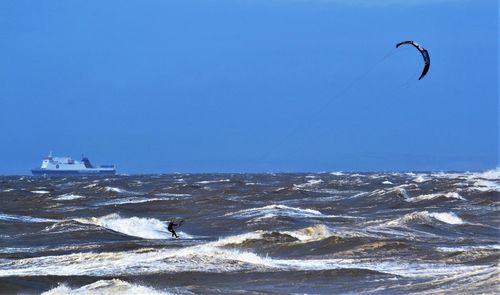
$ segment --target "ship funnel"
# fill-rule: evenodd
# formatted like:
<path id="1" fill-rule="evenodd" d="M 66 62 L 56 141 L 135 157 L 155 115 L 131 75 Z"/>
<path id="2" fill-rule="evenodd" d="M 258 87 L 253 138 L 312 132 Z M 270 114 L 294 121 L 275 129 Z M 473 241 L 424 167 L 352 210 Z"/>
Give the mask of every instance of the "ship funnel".
<path id="1" fill-rule="evenodd" d="M 90 161 L 87 157 L 82 157 L 82 161 L 84 164 L 86 168 L 93 168 L 93 167 Z"/>

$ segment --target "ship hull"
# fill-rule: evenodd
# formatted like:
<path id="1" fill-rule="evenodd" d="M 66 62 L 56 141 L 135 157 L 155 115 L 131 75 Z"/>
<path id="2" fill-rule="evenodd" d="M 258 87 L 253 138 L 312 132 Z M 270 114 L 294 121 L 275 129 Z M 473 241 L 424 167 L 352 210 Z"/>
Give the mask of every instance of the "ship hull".
<path id="1" fill-rule="evenodd" d="M 32 169 L 31 171 L 34 176 L 90 176 L 111 175 L 115 175 L 117 170 L 113 169 L 99 169 L 77 170 L 59 170 L 39 169 Z"/>

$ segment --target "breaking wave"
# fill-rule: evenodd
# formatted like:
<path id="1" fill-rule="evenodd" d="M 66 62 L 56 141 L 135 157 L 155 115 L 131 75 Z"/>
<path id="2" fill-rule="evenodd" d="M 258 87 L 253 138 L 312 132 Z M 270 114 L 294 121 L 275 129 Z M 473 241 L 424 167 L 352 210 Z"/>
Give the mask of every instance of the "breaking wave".
<path id="1" fill-rule="evenodd" d="M 49 194 L 50 192 L 51 191 L 39 190 L 30 191 L 33 193 L 36 194 Z"/>
<path id="2" fill-rule="evenodd" d="M 314 186 L 324 182 L 320 179 L 309 179 L 306 183 L 300 184 L 295 184 L 293 185 L 295 189 L 301 189 Z"/>
<path id="3" fill-rule="evenodd" d="M 304 218 L 331 218 L 335 217 L 350 218 L 355 218 L 350 216 L 326 215 L 317 210 L 311 209 L 306 209 L 291 207 L 283 205 L 274 204 L 262 207 L 246 209 L 235 212 L 225 214 L 225 216 L 233 216 L 239 218 L 257 218 L 261 219 L 270 218 L 281 216 Z"/>
<path id="4" fill-rule="evenodd" d="M 128 204 L 147 203 L 145 202 L 162 201 L 173 200 L 178 199 L 175 197 L 127 197 L 129 198 L 125 198 L 115 199 L 98 203 L 97 205 L 102 206 L 117 205 Z"/>
<path id="5" fill-rule="evenodd" d="M 110 187 L 108 186 L 104 188 L 105 191 L 110 192 L 114 192 L 118 193 L 125 194 L 139 195 L 141 193 L 126 190 L 121 188 L 114 187 Z"/>
<path id="6" fill-rule="evenodd" d="M 9 214 L 4 214 L 0 213 L 0 220 L 7 221 L 25 222 L 28 223 L 48 223 L 57 222 L 57 220 L 42 218 L 33 217 L 29 216 L 24 216 Z"/>
<path id="7" fill-rule="evenodd" d="M 81 275 L 104 276 L 132 275 L 162 273 L 169 273 L 196 271 L 210 272 L 261 271 L 277 270 L 286 271 L 302 271 L 348 269 L 360 269 L 407 277 L 424 277 L 445 276 L 452 272 L 458 272 L 473 271 L 479 268 L 487 268 L 491 266 L 466 266 L 387 260 L 389 261 L 375 261 L 363 259 L 339 259 L 335 258 L 319 259 L 276 259 L 268 256 L 263 257 L 251 252 L 220 248 L 209 243 L 180 249 L 162 249 L 158 250 L 146 249 L 125 252 L 79 253 L 54 256 L 47 256 L 14 260 L 6 259 L 0 261 L 0 277 L 13 276 L 35 276 L 46 275 L 69 276 Z"/>
<path id="8" fill-rule="evenodd" d="M 459 217 L 453 212 L 446 212 L 438 213 L 440 212 L 431 213 L 427 211 L 423 211 L 421 212 L 415 212 L 407 214 L 400 218 L 388 222 L 387 225 L 392 226 L 397 226 L 407 224 L 420 223 L 431 224 L 437 221 L 448 224 L 455 225 L 465 224 L 466 222 Z"/>
<path id="9" fill-rule="evenodd" d="M 118 214 L 114 213 L 102 217 L 80 218 L 74 220 L 80 223 L 96 225 L 107 229 L 127 235 L 147 239 L 165 239 L 170 237 L 170 234 L 167 230 L 167 224 L 157 219 L 151 218 L 141 218 L 137 217 L 123 218 Z M 179 231 L 178 234 L 183 238 L 192 238 L 191 236 Z"/>
<path id="10" fill-rule="evenodd" d="M 440 198 L 453 199 L 465 201 L 467 200 L 456 192 L 441 193 L 429 194 L 420 195 L 416 197 L 409 197 L 405 191 L 404 195 L 407 197 L 405 197 L 405 201 L 412 202 L 418 202 L 426 200 L 432 200 Z"/>
<path id="11" fill-rule="evenodd" d="M 207 184 L 218 183 L 229 182 L 232 180 L 228 179 L 221 179 L 219 180 L 209 180 L 194 182 L 197 184 Z"/>
<path id="12" fill-rule="evenodd" d="M 114 279 L 110 280 L 100 280 L 94 283 L 77 288 L 71 288 L 64 284 L 45 292 L 41 295 L 81 295 L 96 294 L 101 295 L 110 294 L 133 295 L 139 294 L 150 295 L 170 294 L 172 293 L 162 292 L 158 291 L 152 288 L 133 284 L 118 279 Z"/>
<path id="13" fill-rule="evenodd" d="M 56 200 L 72 200 L 84 198 L 86 197 L 80 195 L 74 194 L 63 194 L 65 195 L 61 195 L 53 199 Z"/>
<path id="14" fill-rule="evenodd" d="M 469 191 L 476 191 L 487 192 L 491 191 L 496 192 L 500 192 L 500 183 L 499 181 L 495 182 L 496 181 L 484 180 L 480 179 L 475 181 L 474 180 L 473 186 L 468 188 Z"/>
<path id="15" fill-rule="evenodd" d="M 271 232 L 269 231 L 258 231 L 222 238 L 215 242 L 211 242 L 210 245 L 214 246 L 221 247 L 229 245 L 239 245 L 244 243 L 250 240 L 258 240 L 265 239 L 265 235 L 273 234 L 286 235 L 292 237 L 292 240 L 296 242 L 308 242 L 321 240 L 329 237 L 332 235 L 330 231 L 326 226 L 318 224 L 318 225 L 313 226 L 294 231 Z"/>

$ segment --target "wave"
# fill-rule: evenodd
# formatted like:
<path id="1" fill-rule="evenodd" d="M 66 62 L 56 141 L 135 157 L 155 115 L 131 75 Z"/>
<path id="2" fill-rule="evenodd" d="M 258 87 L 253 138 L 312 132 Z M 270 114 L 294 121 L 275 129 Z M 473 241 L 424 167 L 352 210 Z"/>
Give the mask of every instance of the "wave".
<path id="1" fill-rule="evenodd" d="M 457 193 L 455 192 L 442 193 L 428 194 L 420 195 L 416 197 L 410 197 L 404 192 L 405 193 L 401 193 L 405 196 L 405 201 L 410 202 L 418 202 L 426 200 L 432 200 L 440 198 L 453 199 L 466 201 L 466 199 Z"/>
<path id="2" fill-rule="evenodd" d="M 175 200 L 178 198 L 174 197 L 129 197 L 127 198 L 123 198 L 110 200 L 102 202 L 97 203 L 96 205 L 101 206 L 117 205 L 128 204 L 147 203 L 146 202 L 160 201 Z"/>
<path id="3" fill-rule="evenodd" d="M 345 175 L 345 173 L 338 171 L 336 172 L 330 172 L 330 175 L 337 176 L 341 176 Z"/>
<path id="4" fill-rule="evenodd" d="M 268 256 L 263 257 L 251 252 L 222 248 L 207 244 L 203 244 L 179 249 L 143 249 L 132 251 L 91 253 L 93 252 L 67 254 L 56 256 L 47 256 L 14 260 L 10 259 L 0 260 L 0 277 L 13 276 L 38 276 L 42 275 L 73 276 L 85 275 L 90 276 L 102 276 L 139 275 L 159 273 L 171 273 L 195 271 L 200 272 L 226 272 L 249 271 L 261 272 L 274 271 L 310 271 L 344 269 L 348 270 L 361 269 L 406 277 L 423 277 L 446 276 L 453 272 L 463 272 L 476 270 L 482 267 L 487 269 L 491 266 L 464 266 L 433 263 L 400 261 L 391 259 L 385 261 L 364 259 L 340 259 L 336 258 L 318 259 L 276 259 Z"/>
<path id="5" fill-rule="evenodd" d="M 424 174 L 420 174 L 416 176 L 413 180 L 413 182 L 420 183 L 426 182 L 431 180 L 431 178 L 427 176 L 429 175 Z"/>
<path id="6" fill-rule="evenodd" d="M 309 179 L 306 183 L 300 184 L 295 184 L 292 186 L 296 189 L 302 189 L 307 187 L 311 187 L 319 184 L 324 182 L 323 180 L 319 179 Z"/>
<path id="7" fill-rule="evenodd" d="M 74 194 L 64 194 L 59 196 L 53 199 L 56 200 L 72 200 L 84 198 L 86 197 L 80 195 Z"/>
<path id="8" fill-rule="evenodd" d="M 49 194 L 50 192 L 51 191 L 41 190 L 33 190 L 35 191 L 31 191 L 31 193 L 38 194 Z"/>
<path id="9" fill-rule="evenodd" d="M 498 168 L 490 170 L 479 172 L 473 172 L 453 173 L 449 173 L 441 172 L 433 173 L 429 176 L 437 178 L 454 179 L 465 179 L 470 180 L 477 179 L 496 180 L 500 180 L 500 167 L 498 167 Z"/>
<path id="10" fill-rule="evenodd" d="M 123 218 L 118 214 L 114 213 L 103 217 L 79 218 L 74 220 L 80 223 L 94 225 L 127 235 L 147 239 L 165 239 L 169 238 L 171 234 L 168 232 L 166 223 L 154 218 L 141 218 L 137 217 Z M 181 238 L 191 238 L 193 237 L 180 231 L 178 233 Z"/>
<path id="11" fill-rule="evenodd" d="M 473 182 L 473 186 L 472 187 L 468 187 L 467 190 L 472 191 L 476 191 L 487 192 L 491 191 L 496 192 L 500 192 L 500 182 L 497 182 L 488 180 L 484 180 L 480 179 Z"/>
<path id="12" fill-rule="evenodd" d="M 318 224 L 313 226 L 301 229 L 294 231 L 282 231 L 278 232 L 266 231 L 257 231 L 243 234 L 239 235 L 231 236 L 220 239 L 218 241 L 209 243 L 209 245 L 220 247 L 231 245 L 239 245 L 243 244 L 248 241 L 253 240 L 265 240 L 267 235 L 277 235 L 286 236 L 290 237 L 289 241 L 298 242 L 307 242 L 316 241 L 328 238 L 332 235 L 330 231 L 326 226 Z"/>
<path id="13" fill-rule="evenodd" d="M 466 246 L 446 247 L 436 247 L 436 250 L 442 252 L 457 252 L 478 251 L 496 251 L 500 250 L 500 245 L 477 245 L 475 246 Z"/>
<path id="14" fill-rule="evenodd" d="M 101 295 L 110 294 L 133 295 L 138 294 L 150 295 L 171 294 L 166 292 L 161 292 L 152 288 L 144 286 L 132 284 L 118 279 L 114 279 L 110 280 L 100 280 L 91 284 L 87 285 L 77 288 L 71 288 L 64 284 L 45 292 L 41 295 L 76 295 L 99 294 Z"/>
<path id="15" fill-rule="evenodd" d="M 219 180 L 209 180 L 194 182 L 197 184 L 205 184 L 218 183 L 229 182 L 232 180 L 228 179 L 221 179 Z"/>
<path id="16" fill-rule="evenodd" d="M 114 192 L 122 194 L 127 194 L 138 195 L 141 193 L 126 190 L 121 188 L 106 186 L 104 189 L 105 191 L 110 192 Z"/>
<path id="17" fill-rule="evenodd" d="M 478 178 L 493 180 L 500 180 L 500 167 L 496 167 L 498 168 L 482 172 L 473 173 L 471 177 Z"/>
<path id="18" fill-rule="evenodd" d="M 10 214 L 6 214 L 0 213 L 0 220 L 7 221 L 13 221 L 29 223 L 48 223 L 57 222 L 57 220 L 42 218 L 27 216 L 16 215 Z"/>
<path id="19" fill-rule="evenodd" d="M 156 196 L 169 197 L 191 197 L 191 194 L 179 193 L 169 193 L 165 192 L 163 193 L 157 193 L 153 194 Z"/>
<path id="20" fill-rule="evenodd" d="M 398 219 L 387 222 L 387 225 L 392 226 L 397 226 L 407 224 L 413 224 L 418 223 L 431 224 L 437 221 L 448 224 L 455 225 L 459 225 L 467 223 L 459 217 L 453 212 L 437 212 L 431 213 L 427 211 L 423 211 L 421 212 L 414 212 L 407 214 L 402 217 L 398 218 Z"/>
<path id="21" fill-rule="evenodd" d="M 311 209 L 306 209 L 291 207 L 284 205 L 274 204 L 267 206 L 256 208 L 245 209 L 230 213 L 225 214 L 225 216 L 233 216 L 239 218 L 256 218 L 261 219 L 272 218 L 280 216 L 283 216 L 299 218 L 331 218 L 335 217 L 348 218 L 356 218 L 350 216 L 326 215 L 317 210 Z"/>

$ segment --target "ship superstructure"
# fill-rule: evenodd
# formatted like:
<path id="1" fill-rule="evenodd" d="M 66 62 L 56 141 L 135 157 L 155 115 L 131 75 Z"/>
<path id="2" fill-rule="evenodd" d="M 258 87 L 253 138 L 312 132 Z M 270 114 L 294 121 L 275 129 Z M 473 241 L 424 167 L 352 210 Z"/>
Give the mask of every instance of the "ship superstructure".
<path id="1" fill-rule="evenodd" d="M 47 176 L 51 175 L 72 176 L 95 175 L 112 175 L 116 174 L 116 169 L 115 165 L 103 165 L 95 167 L 92 165 L 89 159 L 83 156 L 81 161 L 75 160 L 69 157 L 53 157 L 51 152 L 47 157 L 42 160 L 41 168 L 36 168 L 31 170 L 32 174 L 38 176 Z"/>

